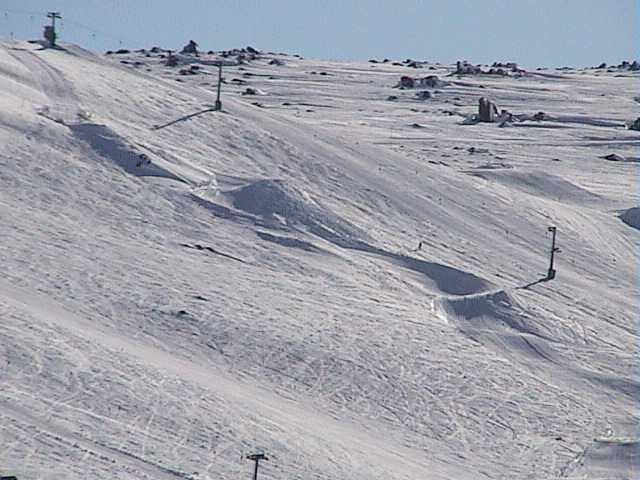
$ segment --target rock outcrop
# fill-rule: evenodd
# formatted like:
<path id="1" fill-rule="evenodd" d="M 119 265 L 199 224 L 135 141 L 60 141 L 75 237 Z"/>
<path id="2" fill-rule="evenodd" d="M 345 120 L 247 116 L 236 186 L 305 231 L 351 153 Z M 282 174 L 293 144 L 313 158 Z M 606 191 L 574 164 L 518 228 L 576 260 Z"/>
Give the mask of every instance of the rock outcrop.
<path id="1" fill-rule="evenodd" d="M 498 108 L 496 104 L 492 102 L 486 97 L 481 97 L 479 100 L 479 112 L 477 118 L 479 122 L 483 122 L 490 123 L 496 122 L 498 115 Z"/>
<path id="2" fill-rule="evenodd" d="M 197 49 L 198 45 L 195 41 L 191 40 L 190 40 L 188 44 L 184 46 L 181 52 L 181 53 L 186 54 L 198 54 L 198 50 Z"/>

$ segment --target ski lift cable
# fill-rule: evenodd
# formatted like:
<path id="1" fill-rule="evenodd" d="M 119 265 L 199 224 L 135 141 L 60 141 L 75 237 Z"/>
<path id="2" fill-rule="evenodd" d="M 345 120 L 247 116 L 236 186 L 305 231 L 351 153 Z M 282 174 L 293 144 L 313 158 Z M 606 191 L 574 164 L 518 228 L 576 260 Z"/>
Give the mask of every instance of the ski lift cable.
<path id="1" fill-rule="evenodd" d="M 122 39 L 107 32 L 65 16 L 60 23 L 61 29 L 64 29 L 65 24 L 70 24 L 90 32 L 95 37 L 96 35 L 116 40 L 121 44 L 122 43 Z M 44 16 L 48 12 L 40 11 L 31 11 L 0 8 L 0 14 L 2 14 L 6 17 L 9 15 L 18 15 L 34 17 L 35 16 Z"/>
<path id="2" fill-rule="evenodd" d="M 122 39 L 107 32 L 103 30 L 90 26 L 68 17 L 65 17 L 65 21 L 70 24 L 85 30 L 91 33 L 94 37 L 97 35 L 103 37 L 109 38 L 113 40 L 117 40 L 122 45 Z"/>
<path id="3" fill-rule="evenodd" d="M 0 8 L 0 12 L 4 13 L 5 15 L 7 14 L 11 14 L 29 16 L 42 15 L 46 15 L 47 12 L 41 11 L 26 11 L 16 10 L 10 9 Z"/>

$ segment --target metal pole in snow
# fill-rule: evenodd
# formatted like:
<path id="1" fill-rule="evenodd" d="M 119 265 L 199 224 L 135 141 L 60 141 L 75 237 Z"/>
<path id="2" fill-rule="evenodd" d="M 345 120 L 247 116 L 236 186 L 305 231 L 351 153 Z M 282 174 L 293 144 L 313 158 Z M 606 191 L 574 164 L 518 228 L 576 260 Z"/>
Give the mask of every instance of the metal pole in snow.
<path id="1" fill-rule="evenodd" d="M 264 453 L 256 453 L 258 454 L 253 454 L 247 455 L 247 459 L 253 460 L 255 463 L 254 469 L 253 480 L 257 480 L 259 461 L 262 460 L 268 460 L 268 459 Z"/>
<path id="2" fill-rule="evenodd" d="M 552 244 L 550 252 L 550 264 L 547 277 L 547 280 L 551 280 L 555 278 L 556 272 L 554 268 L 554 254 L 560 250 L 555 246 L 556 238 L 556 230 L 557 230 L 555 226 L 548 227 L 548 231 L 552 233 Z"/>
<path id="3" fill-rule="evenodd" d="M 221 91 L 222 69 L 222 62 L 221 60 L 218 64 L 218 77 L 217 94 L 217 98 L 215 104 L 215 109 L 217 110 L 221 110 L 222 106 L 221 101 Z"/>

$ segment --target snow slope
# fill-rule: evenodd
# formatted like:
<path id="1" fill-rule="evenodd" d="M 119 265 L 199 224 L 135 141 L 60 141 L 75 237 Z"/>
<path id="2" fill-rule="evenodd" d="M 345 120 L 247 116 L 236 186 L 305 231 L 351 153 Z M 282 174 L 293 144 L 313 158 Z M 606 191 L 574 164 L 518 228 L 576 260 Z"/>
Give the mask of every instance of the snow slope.
<path id="1" fill-rule="evenodd" d="M 157 55 L 97 56 L 74 45 L 51 51 L 25 42 L 0 44 L 0 258 L 5 276 L 0 282 L 0 472 L 24 478 L 247 478 L 253 465 L 242 456 L 259 449 L 271 458 L 261 466 L 260 478 L 534 479 L 637 478 L 637 230 L 619 217 L 637 206 L 636 163 L 604 161 L 606 153 L 636 157 L 640 134 L 623 129 L 624 122 L 636 117 L 637 74 L 577 71 L 521 77 L 456 77 L 423 102 L 412 92 L 392 89 L 404 73 L 447 76 L 454 68 L 445 64 L 419 71 L 389 64 L 339 63 L 270 55 L 226 68 L 222 112 L 210 111 L 215 99 L 215 55 L 181 59 L 201 66 L 197 75 L 181 75 Z M 501 128 L 494 124 L 462 125 L 484 95 L 516 114 L 549 113 L 545 120 Z M 546 283 L 550 224 L 558 226 L 557 278 Z M 262 95 L 242 95 L 248 84 Z"/>

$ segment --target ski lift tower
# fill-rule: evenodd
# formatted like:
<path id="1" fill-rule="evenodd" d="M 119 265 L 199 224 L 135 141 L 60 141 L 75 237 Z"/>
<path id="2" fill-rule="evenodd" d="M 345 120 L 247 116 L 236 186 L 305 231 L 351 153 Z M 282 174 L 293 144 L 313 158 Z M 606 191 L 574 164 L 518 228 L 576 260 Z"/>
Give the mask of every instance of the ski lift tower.
<path id="1" fill-rule="evenodd" d="M 57 36 L 55 30 L 55 23 L 56 19 L 62 19 L 61 13 L 57 12 L 48 12 L 46 17 L 51 19 L 51 26 L 45 27 L 45 37 L 49 42 L 51 47 L 53 48 L 56 46 L 56 42 Z"/>

